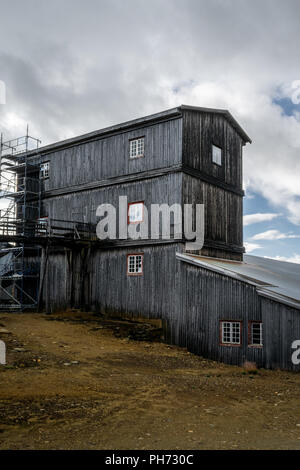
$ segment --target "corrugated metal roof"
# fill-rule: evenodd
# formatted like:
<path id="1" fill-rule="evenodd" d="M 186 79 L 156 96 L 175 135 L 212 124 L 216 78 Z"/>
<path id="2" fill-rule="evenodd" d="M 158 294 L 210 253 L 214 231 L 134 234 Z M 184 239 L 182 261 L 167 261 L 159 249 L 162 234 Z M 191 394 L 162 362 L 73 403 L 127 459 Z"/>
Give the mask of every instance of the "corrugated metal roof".
<path id="1" fill-rule="evenodd" d="M 190 262 L 195 265 L 221 273 L 255 285 L 259 294 L 300 309 L 300 264 L 283 262 L 267 258 L 245 255 L 243 262 L 235 262 L 235 261 L 204 257 L 194 255 L 180 254 L 178 252 L 177 257 L 183 261 Z"/>

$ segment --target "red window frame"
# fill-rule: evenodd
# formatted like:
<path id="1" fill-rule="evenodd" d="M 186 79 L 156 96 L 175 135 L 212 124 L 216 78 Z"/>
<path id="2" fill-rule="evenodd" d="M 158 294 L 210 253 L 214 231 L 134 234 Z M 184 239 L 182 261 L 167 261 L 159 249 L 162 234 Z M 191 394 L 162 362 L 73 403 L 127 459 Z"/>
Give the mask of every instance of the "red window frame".
<path id="1" fill-rule="evenodd" d="M 127 254 L 127 275 L 130 276 L 139 276 L 143 275 L 143 269 L 144 253 L 142 252 L 138 252 L 140 253 L 131 253 Z M 135 272 L 133 273 L 129 272 L 129 260 L 130 256 L 141 256 L 141 272 Z"/>
<path id="2" fill-rule="evenodd" d="M 219 340 L 219 345 L 222 346 L 237 347 L 241 347 L 242 345 L 242 330 L 243 322 L 240 320 L 235 320 L 229 319 L 231 320 L 226 319 L 222 319 L 221 321 L 220 319 L 219 330 L 220 335 Z M 223 331 L 222 324 L 224 323 L 239 323 L 240 325 L 240 342 L 238 343 L 223 343 Z"/>
<path id="3" fill-rule="evenodd" d="M 128 203 L 127 214 L 127 223 L 128 225 L 135 224 L 143 223 L 144 221 L 144 201 L 134 201 L 136 202 L 132 202 Z M 142 221 L 130 222 L 129 218 L 129 214 L 130 206 L 135 205 L 138 204 L 142 204 Z"/>

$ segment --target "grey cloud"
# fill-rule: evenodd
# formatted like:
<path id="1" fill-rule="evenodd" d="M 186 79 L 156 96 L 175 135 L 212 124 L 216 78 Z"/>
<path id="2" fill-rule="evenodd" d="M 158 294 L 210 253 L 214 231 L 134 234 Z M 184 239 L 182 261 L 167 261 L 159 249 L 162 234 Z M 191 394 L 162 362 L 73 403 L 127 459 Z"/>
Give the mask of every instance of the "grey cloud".
<path id="1" fill-rule="evenodd" d="M 284 207 L 293 223 L 300 223 L 299 188 L 295 183 L 295 174 L 299 176 L 300 123 L 295 117 L 288 122 L 271 100 L 280 85 L 299 79 L 300 5 L 299 0 L 209 0 L 101 0 L 54 0 L 50 2 L 33 0 L 1 0 L 0 61 L 0 79 L 5 80 L 7 87 L 7 105 L 0 105 L 0 127 L 7 135 L 24 132 L 26 121 L 45 143 L 68 137 L 183 103 L 230 108 L 253 139 L 254 144 L 245 151 L 245 172 L 248 188 L 262 192 L 277 208 Z"/>

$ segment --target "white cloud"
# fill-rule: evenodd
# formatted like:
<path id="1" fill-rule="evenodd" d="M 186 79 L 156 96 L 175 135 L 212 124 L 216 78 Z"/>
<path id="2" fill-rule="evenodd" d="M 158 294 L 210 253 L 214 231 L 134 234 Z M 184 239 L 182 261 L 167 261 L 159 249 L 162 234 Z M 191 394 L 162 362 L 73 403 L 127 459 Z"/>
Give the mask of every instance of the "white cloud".
<path id="1" fill-rule="evenodd" d="M 261 245 L 255 243 L 245 242 L 244 241 L 245 250 L 246 248 L 246 253 L 249 253 L 255 250 L 262 248 Z"/>
<path id="2" fill-rule="evenodd" d="M 255 235 L 251 237 L 251 240 L 272 240 L 287 239 L 291 239 L 300 238 L 300 235 L 296 235 L 287 233 L 281 233 L 280 231 L 276 230 L 267 230 L 269 231 L 262 232 Z"/>
<path id="3" fill-rule="evenodd" d="M 188 104 L 229 109 L 254 141 L 244 149 L 244 170 L 245 184 L 250 193 L 257 192 L 267 199 L 277 211 L 284 212 L 292 223 L 300 225 L 300 113 L 287 117 L 272 98 L 292 95 L 292 82 L 300 79 L 299 60 L 300 29 L 299 24 L 300 4 L 298 0 L 238 1 L 228 0 L 188 0 L 153 0 L 147 3 L 136 0 L 85 0 L 54 0 L 47 2 L 28 1 L 18 2 L 18 15 L 15 14 L 15 2 L 3 2 L 1 14 L 5 21 L 1 23 L 0 40 L 0 79 L 5 81 L 7 89 L 7 104 L 1 108 L 0 127 L 10 138 L 24 133 L 25 123 L 29 122 L 32 133 L 41 138 L 44 144 L 181 104 Z M 19 34 L 11 35 L 12 22 Z"/>
<path id="4" fill-rule="evenodd" d="M 300 264 L 300 254 L 294 254 L 293 256 L 289 257 L 280 256 L 278 255 L 274 257 L 269 257 L 265 256 L 265 258 L 275 259 L 275 260 L 288 262 Z"/>
<path id="5" fill-rule="evenodd" d="M 244 216 L 243 218 L 243 222 L 244 226 L 246 226 L 257 223 L 267 221 L 273 220 L 275 218 L 281 215 L 282 214 L 272 213 L 258 213 L 254 214 L 249 214 Z"/>

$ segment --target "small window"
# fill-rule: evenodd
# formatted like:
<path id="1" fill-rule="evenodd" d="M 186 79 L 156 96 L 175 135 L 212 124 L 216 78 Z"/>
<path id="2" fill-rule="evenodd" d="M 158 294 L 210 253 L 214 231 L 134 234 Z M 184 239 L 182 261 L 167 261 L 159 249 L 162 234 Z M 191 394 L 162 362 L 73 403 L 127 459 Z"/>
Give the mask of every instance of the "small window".
<path id="1" fill-rule="evenodd" d="M 136 139 L 130 141 L 130 158 L 136 158 L 143 157 L 144 155 L 144 137 Z"/>
<path id="2" fill-rule="evenodd" d="M 40 169 L 40 175 L 42 179 L 49 178 L 49 172 L 50 166 L 50 162 L 44 162 L 46 163 L 42 163 Z"/>
<path id="3" fill-rule="evenodd" d="M 249 345 L 252 346 L 262 346 L 263 344 L 262 331 L 262 322 L 250 322 L 249 327 Z"/>
<path id="4" fill-rule="evenodd" d="M 49 217 L 45 216 L 37 219 L 38 234 L 39 233 L 41 235 L 47 234 L 48 224 L 48 218 Z"/>
<path id="5" fill-rule="evenodd" d="M 241 322 L 231 321 L 222 321 L 221 324 L 221 344 L 224 345 L 241 345 Z"/>
<path id="6" fill-rule="evenodd" d="M 214 163 L 221 166 L 222 164 L 222 149 L 220 147 L 213 145 L 212 146 L 212 159 L 213 163 Z"/>
<path id="7" fill-rule="evenodd" d="M 144 203 L 142 202 L 138 202 L 134 203 L 129 203 L 128 206 L 128 224 L 135 223 L 139 223 L 143 222 L 144 212 Z"/>
<path id="8" fill-rule="evenodd" d="M 127 274 L 132 275 L 142 274 L 143 272 L 143 254 L 132 254 L 127 256 Z"/>

